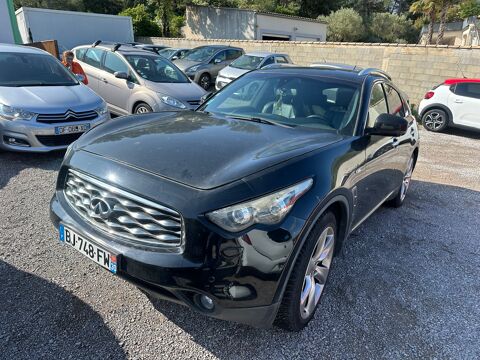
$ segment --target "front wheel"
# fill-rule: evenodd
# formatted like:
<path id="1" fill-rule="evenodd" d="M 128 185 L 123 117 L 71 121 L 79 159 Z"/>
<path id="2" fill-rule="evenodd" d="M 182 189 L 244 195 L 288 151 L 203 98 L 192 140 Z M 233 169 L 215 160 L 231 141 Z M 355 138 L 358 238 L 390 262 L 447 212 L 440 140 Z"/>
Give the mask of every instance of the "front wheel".
<path id="1" fill-rule="evenodd" d="M 153 112 L 153 109 L 147 104 L 142 102 L 137 105 L 136 106 L 134 110 L 134 114 L 141 114 Z"/>
<path id="2" fill-rule="evenodd" d="M 337 228 L 336 218 L 332 213 L 328 212 L 322 216 L 311 233 L 308 237 L 299 254 L 289 279 L 275 322 L 276 325 L 290 331 L 299 331 L 303 329 L 313 317 L 318 305 L 326 284 L 333 258 L 336 240 Z"/>
<path id="3" fill-rule="evenodd" d="M 201 75 L 199 80 L 199 84 L 203 89 L 207 90 L 210 88 L 211 82 L 211 78 L 209 74 L 207 73 L 205 73 Z"/>
<path id="4" fill-rule="evenodd" d="M 429 131 L 436 132 L 440 132 L 446 129 L 448 125 L 448 117 L 445 111 L 438 109 L 433 109 L 428 111 L 423 115 L 422 119 L 422 123 L 425 129 Z"/>

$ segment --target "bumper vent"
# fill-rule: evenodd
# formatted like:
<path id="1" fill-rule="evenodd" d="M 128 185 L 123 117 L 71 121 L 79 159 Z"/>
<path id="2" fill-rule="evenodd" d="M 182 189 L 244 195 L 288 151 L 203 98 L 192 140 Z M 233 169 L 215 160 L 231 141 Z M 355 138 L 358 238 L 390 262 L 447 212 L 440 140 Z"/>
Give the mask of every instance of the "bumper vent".
<path id="1" fill-rule="evenodd" d="M 171 209 L 134 195 L 73 170 L 69 170 L 67 177 L 64 190 L 65 197 L 72 208 L 85 219 L 97 227 L 122 240 L 133 245 L 138 245 L 160 247 L 176 247 L 181 244 L 183 228 L 181 214 Z"/>

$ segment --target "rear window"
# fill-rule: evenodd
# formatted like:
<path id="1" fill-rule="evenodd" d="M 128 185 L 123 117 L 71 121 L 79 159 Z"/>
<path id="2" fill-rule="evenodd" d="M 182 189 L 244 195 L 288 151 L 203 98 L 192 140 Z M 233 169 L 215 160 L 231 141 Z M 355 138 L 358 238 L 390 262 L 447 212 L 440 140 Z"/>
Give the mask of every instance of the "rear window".
<path id="1" fill-rule="evenodd" d="M 80 48 L 75 50 L 75 56 L 77 59 L 82 61 L 87 50 L 87 48 Z"/>
<path id="2" fill-rule="evenodd" d="M 103 54 L 106 51 L 96 48 L 89 48 L 86 52 L 85 56 L 83 61 L 87 64 L 99 68 L 101 67 L 101 63 Z"/>

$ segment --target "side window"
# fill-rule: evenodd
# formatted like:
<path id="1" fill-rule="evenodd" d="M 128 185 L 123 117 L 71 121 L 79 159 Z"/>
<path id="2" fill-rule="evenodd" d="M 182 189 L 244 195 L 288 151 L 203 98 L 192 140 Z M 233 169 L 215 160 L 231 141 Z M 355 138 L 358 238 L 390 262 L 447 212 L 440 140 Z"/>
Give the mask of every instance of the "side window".
<path id="1" fill-rule="evenodd" d="M 266 59 L 262 65 L 262 67 L 264 67 L 268 65 L 273 64 L 275 60 L 274 59 L 274 58 L 270 56 L 270 57 Z"/>
<path id="2" fill-rule="evenodd" d="M 75 50 L 75 55 L 76 59 L 80 60 L 81 61 L 82 61 L 85 54 L 87 50 L 87 48 L 80 48 Z"/>
<path id="3" fill-rule="evenodd" d="M 217 60 L 218 58 L 221 62 L 226 61 L 226 51 L 222 51 L 216 55 L 215 56 L 212 62 L 215 63 L 217 61 L 219 60 Z"/>
<path id="4" fill-rule="evenodd" d="M 234 60 L 242 55 L 241 51 L 237 50 L 227 50 L 227 55 L 226 53 L 227 60 Z"/>
<path id="5" fill-rule="evenodd" d="M 118 72 L 124 72 L 128 74 L 129 74 L 129 69 L 126 63 L 120 58 L 115 54 L 111 52 L 107 52 L 105 58 L 104 63 L 104 67 L 106 71 L 113 74 L 113 73 Z"/>
<path id="6" fill-rule="evenodd" d="M 385 113 L 388 113 L 387 104 L 384 93 L 382 85 L 378 83 L 373 87 L 370 99 L 367 126 L 368 129 L 373 127 L 378 116 Z"/>
<path id="7" fill-rule="evenodd" d="M 403 102 L 400 96 L 397 91 L 390 86 L 389 85 L 385 85 L 385 90 L 388 104 L 389 112 L 390 114 L 405 117 L 405 114 Z"/>
<path id="8" fill-rule="evenodd" d="M 106 51 L 96 48 L 90 48 L 85 52 L 84 62 L 92 66 L 99 68 L 101 67 L 101 62 L 103 54 Z"/>
<path id="9" fill-rule="evenodd" d="M 480 83 L 458 83 L 456 86 L 455 93 L 460 96 L 470 97 L 473 98 L 480 99 Z"/>
<path id="10" fill-rule="evenodd" d="M 276 62 L 282 64 L 287 64 L 288 62 L 286 58 L 282 56 L 277 56 L 276 58 Z"/>

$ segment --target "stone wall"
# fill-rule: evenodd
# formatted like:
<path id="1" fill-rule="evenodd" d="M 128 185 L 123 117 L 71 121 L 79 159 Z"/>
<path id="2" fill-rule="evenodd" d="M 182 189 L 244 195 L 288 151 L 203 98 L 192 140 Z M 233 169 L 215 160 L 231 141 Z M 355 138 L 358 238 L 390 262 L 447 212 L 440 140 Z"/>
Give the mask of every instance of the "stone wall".
<path id="1" fill-rule="evenodd" d="M 473 77 L 480 78 L 480 47 L 438 46 L 395 44 L 346 43 L 312 42 L 253 41 L 237 40 L 203 40 L 142 37 L 137 40 L 142 42 L 167 45 L 173 47 L 193 47 L 210 44 L 224 44 L 243 48 L 246 52 L 260 50 L 288 53 L 296 64 L 307 65 L 313 62 L 330 62 L 354 64 L 364 67 L 373 67 L 380 68 L 388 72 L 399 87 L 409 95 L 412 104 L 418 104 L 425 94 L 432 86 L 442 83 L 446 78 L 463 77 L 462 72 L 467 77 Z"/>

